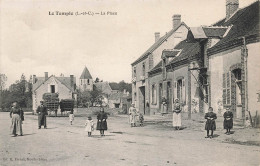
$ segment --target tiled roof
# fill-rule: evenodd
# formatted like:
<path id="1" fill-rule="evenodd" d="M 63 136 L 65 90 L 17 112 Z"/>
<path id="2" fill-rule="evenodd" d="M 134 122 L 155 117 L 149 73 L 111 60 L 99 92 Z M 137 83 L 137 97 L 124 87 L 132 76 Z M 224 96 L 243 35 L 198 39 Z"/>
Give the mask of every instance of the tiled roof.
<path id="1" fill-rule="evenodd" d="M 98 83 L 94 83 L 94 86 L 98 89 L 102 91 L 102 93 L 109 94 L 113 91 L 112 90 L 108 82 L 96 82 Z"/>
<path id="2" fill-rule="evenodd" d="M 175 57 L 170 63 L 171 64 L 173 64 L 182 60 L 198 55 L 200 52 L 200 46 L 199 42 L 196 41 L 192 42 L 187 42 L 187 40 L 185 40 L 181 42 L 173 49 L 180 49 L 182 50 L 179 56 Z"/>
<path id="3" fill-rule="evenodd" d="M 203 27 L 203 29 L 205 33 L 206 36 L 209 37 L 218 37 L 222 38 L 226 32 L 228 28 L 229 27 Z"/>
<path id="4" fill-rule="evenodd" d="M 197 56 L 200 52 L 200 46 L 199 42 L 195 41 L 191 42 L 187 42 L 187 40 L 183 40 L 185 41 L 181 41 L 174 49 L 173 52 L 176 52 L 176 50 L 181 50 L 180 54 L 171 61 L 168 65 L 177 63 L 177 62 L 181 61 L 190 57 Z M 162 66 L 162 61 L 161 61 L 152 69 L 151 69 L 149 73 L 156 72 L 161 72 L 161 70 L 160 70 Z"/>
<path id="5" fill-rule="evenodd" d="M 80 79 L 92 79 L 92 77 L 87 67 L 85 67 L 80 77 Z"/>
<path id="6" fill-rule="evenodd" d="M 220 49 L 223 49 L 223 46 L 232 45 L 232 42 L 234 42 L 237 40 L 241 40 L 241 37 L 255 35 L 258 39 L 259 37 L 259 1 L 257 1 L 252 4 L 244 8 L 239 10 L 228 20 L 227 21 L 224 19 L 220 21 L 213 25 L 214 26 L 229 26 L 233 25 L 232 27 L 226 36 L 215 45 L 207 51 L 210 51 L 208 52 L 216 51 Z"/>
<path id="7" fill-rule="evenodd" d="M 71 87 L 70 77 L 56 77 L 52 75 L 53 76 L 50 76 L 47 80 L 51 77 L 53 77 L 59 81 L 69 89 L 73 91 L 74 91 L 74 87 L 75 86 Z M 45 81 L 46 83 L 45 78 L 46 77 L 36 77 L 36 83 L 33 84 L 33 91 L 38 89 Z M 76 79 L 74 76 L 74 84 L 76 83 Z"/>
<path id="8" fill-rule="evenodd" d="M 188 27 L 183 21 L 179 26 L 174 29 L 171 30 L 163 36 L 156 42 L 147 50 L 135 61 L 130 65 L 134 65 L 140 61 L 144 58 L 145 58 L 156 49 L 165 41 L 181 26 L 183 25 L 187 27 L 188 29 Z"/>

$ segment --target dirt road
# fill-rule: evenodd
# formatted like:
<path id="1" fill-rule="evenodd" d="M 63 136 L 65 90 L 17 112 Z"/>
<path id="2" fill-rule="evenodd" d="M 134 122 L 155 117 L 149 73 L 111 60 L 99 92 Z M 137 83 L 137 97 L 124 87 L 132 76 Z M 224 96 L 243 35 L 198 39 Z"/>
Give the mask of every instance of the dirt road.
<path id="1" fill-rule="evenodd" d="M 9 131 L 11 122 L 8 113 L 0 113 L 0 165 L 60 165 L 64 166 L 77 165 L 102 166 L 100 165 L 117 166 L 126 166 L 130 165 L 139 166 L 166 166 L 170 165 L 183 166 L 196 165 L 200 166 L 205 165 L 216 166 L 229 165 L 239 166 L 260 165 L 260 146 L 256 145 L 241 145 L 236 142 L 232 143 L 224 140 L 232 140 L 239 131 L 230 136 L 224 135 L 222 130 L 216 131 L 216 138 L 212 139 L 205 139 L 205 132 L 203 129 L 203 124 L 198 128 L 187 127 L 184 130 L 176 131 L 167 124 L 171 124 L 162 118 L 155 119 L 152 117 L 146 117 L 145 126 L 132 128 L 129 126 L 127 116 L 123 115 L 121 116 L 109 117 L 108 122 L 108 131 L 105 132 L 106 136 L 101 138 L 98 131 L 94 131 L 93 137 L 88 137 L 84 130 L 85 117 L 76 117 L 73 125 L 69 124 L 68 117 L 47 117 L 48 129 L 37 129 L 37 116 L 30 115 L 26 115 L 23 126 L 24 136 L 12 137 Z"/>

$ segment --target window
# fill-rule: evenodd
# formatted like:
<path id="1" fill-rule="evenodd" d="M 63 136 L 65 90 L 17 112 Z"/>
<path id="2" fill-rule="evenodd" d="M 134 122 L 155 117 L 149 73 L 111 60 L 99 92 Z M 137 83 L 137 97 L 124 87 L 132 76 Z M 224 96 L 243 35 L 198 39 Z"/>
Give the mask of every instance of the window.
<path id="1" fill-rule="evenodd" d="M 136 92 L 134 94 L 134 101 L 136 101 L 137 97 Z"/>
<path id="2" fill-rule="evenodd" d="M 91 80 L 87 79 L 87 84 L 90 85 L 90 81 Z"/>
<path id="3" fill-rule="evenodd" d="M 136 77 L 136 67 L 134 67 L 133 70 L 133 77 Z"/>
<path id="4" fill-rule="evenodd" d="M 162 69 L 163 79 L 165 80 L 167 77 L 166 66 L 166 62 L 167 64 L 166 58 L 163 59 Z"/>
<path id="5" fill-rule="evenodd" d="M 155 104 L 153 105 L 157 104 L 157 94 L 156 85 L 154 85 L 156 84 L 152 85 L 152 104 Z"/>
<path id="6" fill-rule="evenodd" d="M 142 75 L 145 76 L 145 63 L 143 63 L 142 66 Z"/>
<path id="7" fill-rule="evenodd" d="M 229 71 L 228 73 L 224 73 L 223 76 L 223 104 L 229 105 L 230 103 L 231 105 L 231 75 Z"/>
<path id="8" fill-rule="evenodd" d="M 82 79 L 81 81 L 81 86 L 82 84 Z"/>
<path id="9" fill-rule="evenodd" d="M 50 85 L 51 89 L 51 93 L 55 93 L 55 85 Z"/>

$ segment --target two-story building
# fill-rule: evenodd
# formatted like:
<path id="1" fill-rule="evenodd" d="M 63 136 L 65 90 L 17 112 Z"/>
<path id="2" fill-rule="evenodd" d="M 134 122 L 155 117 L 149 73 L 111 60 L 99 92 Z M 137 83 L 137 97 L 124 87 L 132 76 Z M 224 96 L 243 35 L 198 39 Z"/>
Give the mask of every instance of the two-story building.
<path id="1" fill-rule="evenodd" d="M 174 15 L 173 18 L 173 28 L 163 36 L 161 38 L 159 32 L 155 32 L 155 43 L 147 50 L 135 61 L 131 64 L 132 66 L 132 99 L 135 104 L 136 108 L 139 109 L 140 112 L 144 114 L 150 114 L 150 89 L 148 76 L 148 72 L 161 62 L 161 54 L 164 49 L 170 49 L 186 38 L 188 32 L 188 28 L 186 24 L 183 22 L 181 22 L 181 15 Z"/>

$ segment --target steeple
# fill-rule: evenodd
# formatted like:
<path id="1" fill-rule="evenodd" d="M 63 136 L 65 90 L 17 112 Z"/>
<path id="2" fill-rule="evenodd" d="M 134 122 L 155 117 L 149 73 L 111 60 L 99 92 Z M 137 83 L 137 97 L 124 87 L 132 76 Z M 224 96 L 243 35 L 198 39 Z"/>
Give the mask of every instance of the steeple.
<path id="1" fill-rule="evenodd" d="M 85 65 L 85 67 L 80 77 L 80 79 L 92 79 L 92 77 L 87 67 Z"/>

